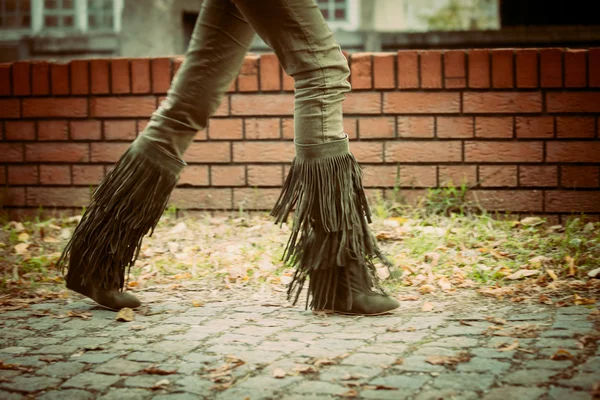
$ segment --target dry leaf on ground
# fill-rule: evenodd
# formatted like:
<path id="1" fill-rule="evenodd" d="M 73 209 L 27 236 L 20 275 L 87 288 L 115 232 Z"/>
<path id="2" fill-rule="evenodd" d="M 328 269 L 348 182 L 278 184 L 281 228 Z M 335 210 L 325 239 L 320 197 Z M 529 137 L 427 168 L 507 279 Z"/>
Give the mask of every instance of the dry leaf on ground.
<path id="1" fill-rule="evenodd" d="M 279 379 L 284 378 L 286 375 L 286 371 L 280 368 L 277 368 L 272 371 L 272 376 Z"/>
<path id="2" fill-rule="evenodd" d="M 521 269 L 507 276 L 506 278 L 512 280 L 517 280 L 536 275 L 540 274 L 540 271 L 536 270 L 529 270 Z"/>
<path id="3" fill-rule="evenodd" d="M 501 346 L 497 348 L 498 351 L 503 352 L 511 351 L 516 349 L 519 347 L 519 343 L 516 339 L 512 344 L 508 345 L 510 344 L 505 343 L 501 345 Z"/>
<path id="4" fill-rule="evenodd" d="M 566 350 L 564 349 L 558 349 L 555 354 L 553 354 L 550 358 L 550 359 L 558 361 L 563 360 L 573 360 L 574 358 L 572 354 Z"/>
<path id="5" fill-rule="evenodd" d="M 115 318 L 116 321 L 130 322 L 134 320 L 134 311 L 130 308 L 124 307 L 126 308 L 124 308 L 120 310 Z"/>
<path id="6" fill-rule="evenodd" d="M 424 302 L 421 309 L 424 312 L 428 312 L 433 310 L 435 306 L 434 305 L 433 303 L 429 302 Z"/>
<path id="7" fill-rule="evenodd" d="M 358 398 L 358 393 L 355 389 L 351 389 L 341 394 L 337 394 L 336 397 L 345 398 Z"/>
<path id="8" fill-rule="evenodd" d="M 464 362 L 468 362 L 472 356 L 467 352 L 461 352 L 454 356 L 438 356 L 434 355 L 427 357 L 425 361 L 431 364 L 436 365 L 453 365 Z"/>

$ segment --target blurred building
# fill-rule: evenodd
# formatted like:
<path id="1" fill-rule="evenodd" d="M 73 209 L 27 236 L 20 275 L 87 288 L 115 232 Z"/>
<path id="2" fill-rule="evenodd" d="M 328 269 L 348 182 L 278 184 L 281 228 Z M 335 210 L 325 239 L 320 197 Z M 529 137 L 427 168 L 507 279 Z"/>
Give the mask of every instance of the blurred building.
<path id="1" fill-rule="evenodd" d="M 391 51 L 404 48 L 499 47 L 550 46 L 590 46 L 600 44 L 600 23 L 594 19 L 594 2 L 583 0 L 564 1 L 560 0 L 316 0 L 343 48 L 349 51 Z M 23 59 L 42 59 L 55 60 L 85 57 L 146 57 L 181 54 L 185 51 L 203 0 L 0 0 L 0 61 Z M 252 49 L 256 52 L 269 51 L 268 47 L 257 37 Z"/>

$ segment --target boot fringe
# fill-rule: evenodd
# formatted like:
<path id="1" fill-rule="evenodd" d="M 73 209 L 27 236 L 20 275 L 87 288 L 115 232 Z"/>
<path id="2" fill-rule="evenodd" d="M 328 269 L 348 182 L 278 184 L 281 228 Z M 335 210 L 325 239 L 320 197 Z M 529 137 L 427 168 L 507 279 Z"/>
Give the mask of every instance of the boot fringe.
<path id="1" fill-rule="evenodd" d="M 374 287 L 380 291 L 373 261 L 377 258 L 386 265 L 391 266 L 390 262 L 383 256 L 367 224 L 371 222 L 371 215 L 362 184 L 362 170 L 348 148 L 347 138 L 342 141 L 307 147 L 296 146 L 297 152 L 281 193 L 271 213 L 278 225 L 286 222 L 293 208 L 294 212 L 292 231 L 284 252 L 283 261 L 297 268 L 288 289 L 288 296 L 296 305 L 309 274 L 319 278 L 310 280 L 306 308 L 320 309 L 333 302 L 341 279 L 345 279 L 344 286 L 349 287 L 349 273 L 340 273 L 340 269 L 359 268 L 357 272 L 366 276 L 363 290 L 372 291 Z M 346 302 L 349 308 L 352 303 L 352 292 L 348 291 Z"/>
<path id="2" fill-rule="evenodd" d="M 126 276 L 138 257 L 143 238 L 147 234 L 151 235 L 166 207 L 172 191 L 178 181 L 179 173 L 186 163 L 171 158 L 159 166 L 157 160 L 163 161 L 166 155 L 154 146 L 138 139 L 125 153 L 92 195 L 92 200 L 58 261 L 59 268 L 63 271 L 68 267 L 69 279 L 79 279 L 82 285 L 92 281 L 94 286 L 105 289 L 124 289 Z"/>

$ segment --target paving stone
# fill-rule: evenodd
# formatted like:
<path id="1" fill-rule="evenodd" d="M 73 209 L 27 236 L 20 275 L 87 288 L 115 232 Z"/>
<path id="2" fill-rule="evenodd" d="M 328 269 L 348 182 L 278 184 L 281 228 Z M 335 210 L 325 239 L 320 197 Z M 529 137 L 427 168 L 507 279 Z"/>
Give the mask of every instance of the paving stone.
<path id="1" fill-rule="evenodd" d="M 31 354 L 63 354 L 67 355 L 72 354 L 77 351 L 77 347 L 57 344 L 58 345 L 51 345 L 40 348 L 42 349 L 32 351 Z"/>
<path id="2" fill-rule="evenodd" d="M 163 354 L 151 352 L 133 352 L 126 358 L 131 361 L 148 362 L 161 362 L 167 359 L 167 356 Z"/>
<path id="3" fill-rule="evenodd" d="M 583 320 L 557 320 L 551 327 L 551 329 L 565 329 L 570 330 L 575 329 L 587 331 L 590 331 L 594 329 L 594 325 L 591 321 Z"/>
<path id="4" fill-rule="evenodd" d="M 203 363 L 205 364 L 213 362 L 219 359 L 219 357 L 210 355 L 207 355 L 202 352 L 196 352 L 198 353 L 194 353 L 188 354 L 182 357 L 182 361 L 183 360 L 194 363 Z"/>
<path id="5" fill-rule="evenodd" d="M 540 334 L 540 337 L 545 338 L 571 338 L 578 335 L 589 333 L 588 329 L 577 329 L 573 328 L 568 330 L 564 329 L 554 329 L 545 331 Z"/>
<path id="6" fill-rule="evenodd" d="M 590 357 L 585 363 L 580 366 L 579 367 L 580 370 L 588 372 L 592 372 L 597 371 L 595 372 L 600 372 L 600 357 Z"/>
<path id="7" fill-rule="evenodd" d="M 49 389 L 56 387 L 60 384 L 61 380 L 56 378 L 49 377 L 27 376 L 16 376 L 9 382 L 0 382 L 0 388 L 22 392 L 31 393 Z"/>
<path id="8" fill-rule="evenodd" d="M 56 344 L 62 340 L 56 338 L 38 337 L 28 337 L 26 338 L 19 338 L 19 345 L 29 347 L 37 347 Z"/>
<path id="9" fill-rule="evenodd" d="M 199 347 L 202 342 L 198 341 L 164 341 L 152 344 L 152 349 L 154 352 L 166 354 L 179 356 L 187 354 L 193 351 Z"/>
<path id="10" fill-rule="evenodd" d="M 429 335 L 429 332 L 394 332 L 392 333 L 388 333 L 382 334 L 377 337 L 377 342 L 381 343 L 390 342 L 412 343 L 421 341 Z"/>
<path id="11" fill-rule="evenodd" d="M 328 395 L 306 394 L 288 394 L 285 396 L 285 400 L 328 400 L 332 398 L 332 397 Z M 225 400 L 230 400 L 228 399 L 222 399 Z"/>
<path id="12" fill-rule="evenodd" d="M 112 385 L 119 381 L 121 378 L 117 376 L 103 374 L 99 374 L 88 372 L 83 373 L 75 376 L 63 383 L 62 387 L 67 388 L 71 388 L 88 389 L 101 391 L 105 390 Z"/>
<path id="13" fill-rule="evenodd" d="M 425 390 L 420 393 L 415 398 L 415 400 L 437 400 L 441 399 L 464 400 L 474 400 L 479 399 L 479 395 L 477 393 L 473 392 L 460 391 L 455 389 L 428 389 L 430 390 Z"/>
<path id="14" fill-rule="evenodd" d="M 151 364 L 145 363 L 132 361 L 119 358 L 117 359 L 115 358 L 105 363 L 100 365 L 93 369 L 94 372 L 99 373 L 119 375 L 123 375 L 134 374 L 148 367 Z"/>
<path id="15" fill-rule="evenodd" d="M 230 333 L 226 333 L 218 337 L 206 341 L 206 345 L 223 344 L 228 344 L 235 343 L 253 345 L 257 344 L 264 340 L 264 337 L 258 336 L 252 336 L 237 334 Z M 280 344 L 280 342 L 274 342 Z"/>
<path id="16" fill-rule="evenodd" d="M 78 357 L 71 357 L 71 359 L 80 362 L 91 364 L 99 364 L 104 363 L 118 356 L 118 354 L 112 353 L 87 352 Z"/>
<path id="17" fill-rule="evenodd" d="M 51 332 L 51 335 L 56 337 L 59 338 L 73 338 L 78 336 L 81 335 L 81 331 L 76 329 L 67 329 L 65 330 L 60 330 Z"/>
<path id="18" fill-rule="evenodd" d="M 474 348 L 470 350 L 470 353 L 477 357 L 487 358 L 500 359 L 512 359 L 516 353 L 516 350 L 508 351 L 499 351 L 498 349 L 490 348 L 485 348 Z"/>
<path id="19" fill-rule="evenodd" d="M 38 398 L 41 400 L 84 400 L 93 399 L 95 396 L 91 393 L 83 390 L 75 389 L 64 389 L 60 390 L 56 390 L 50 391 L 45 393 Z"/>
<path id="20" fill-rule="evenodd" d="M 510 363 L 500 361 L 492 359 L 483 358 L 477 357 L 473 357 L 469 362 L 463 363 L 458 364 L 457 371 L 464 372 L 487 372 L 497 374 L 507 371 L 510 367 Z"/>
<path id="21" fill-rule="evenodd" d="M 317 381 L 303 381 L 292 389 L 293 392 L 298 393 L 309 393 L 324 394 L 335 395 L 343 393 L 349 390 L 345 387 L 340 385 L 327 382 Z"/>
<path id="22" fill-rule="evenodd" d="M 163 324 L 146 329 L 138 331 L 137 334 L 138 335 L 146 337 L 149 336 L 160 336 L 171 335 L 175 333 L 175 332 L 180 333 L 185 333 L 189 328 L 189 326 L 178 324 Z"/>
<path id="23" fill-rule="evenodd" d="M 0 354 L 13 354 L 13 355 L 26 353 L 28 352 L 30 348 L 28 347 L 14 346 L 10 346 L 12 347 L 7 347 L 0 349 Z"/>
<path id="24" fill-rule="evenodd" d="M 507 337 L 494 337 L 488 340 L 484 347 L 496 348 L 513 344 L 515 340 L 518 340 L 520 348 L 526 348 L 533 345 L 534 342 L 539 339 L 525 338 L 518 338 L 518 339 Z"/>
<path id="25" fill-rule="evenodd" d="M 551 358 L 556 352 L 560 350 L 565 350 L 558 347 L 554 348 L 543 348 L 538 351 L 538 357 L 549 358 Z M 571 355 L 575 357 L 582 353 L 584 351 L 581 349 L 568 349 L 565 351 L 568 351 Z"/>
<path id="26" fill-rule="evenodd" d="M 33 367 L 41 367 L 46 365 L 47 363 L 39 359 L 39 356 L 22 356 L 18 357 L 8 358 L 1 360 L 6 364 L 14 364 L 22 366 Z"/>
<path id="27" fill-rule="evenodd" d="M 55 362 L 35 372 L 39 375 L 44 375 L 62 378 L 66 378 L 72 376 L 81 372 L 85 368 L 85 364 L 77 362 Z"/>
<path id="28" fill-rule="evenodd" d="M 600 382 L 600 379 L 598 373 L 592 373 L 585 372 L 576 374 L 570 379 L 563 379 L 556 382 L 561 385 L 575 388 L 579 388 L 590 391 L 595 384 Z"/>
<path id="29" fill-rule="evenodd" d="M 545 359 L 541 360 L 529 360 L 524 363 L 525 368 L 530 369 L 544 369 L 559 370 L 563 370 L 571 366 L 573 362 L 569 360 L 556 360 Z"/>
<path id="30" fill-rule="evenodd" d="M 295 342 L 266 341 L 264 341 L 259 345 L 253 348 L 254 350 L 261 351 L 275 351 L 280 352 L 285 354 L 290 353 L 306 348 L 308 345 L 307 343 Z"/>
<path id="31" fill-rule="evenodd" d="M 414 375 L 410 376 L 406 375 L 387 375 L 389 376 L 381 377 L 377 378 L 369 382 L 369 384 L 376 385 L 382 385 L 396 388 L 401 389 L 405 389 L 416 390 L 421 388 L 431 377 L 420 375 Z"/>
<path id="32" fill-rule="evenodd" d="M 592 400 L 592 395 L 589 393 L 580 391 L 576 391 L 571 389 L 556 387 L 551 387 L 548 393 L 549 400 Z"/>
<path id="33" fill-rule="evenodd" d="M 503 387 L 497 388 L 492 389 L 487 393 L 483 396 L 483 400 L 505 400 L 509 399 L 528 400 L 536 400 L 540 398 L 546 391 L 546 389 L 534 387 L 530 388 L 510 386 Z"/>
<path id="34" fill-rule="evenodd" d="M 389 366 L 397 360 L 397 357 L 389 355 L 380 354 L 360 353 L 355 353 L 347 357 L 342 360 L 341 364 L 346 365 L 378 366 L 382 365 Z"/>
<path id="35" fill-rule="evenodd" d="M 302 380 L 302 376 L 287 376 L 283 378 L 279 379 L 268 375 L 266 376 L 262 375 L 249 378 L 236 385 L 236 388 L 245 389 L 249 389 L 253 390 L 267 388 L 271 391 L 278 391 Z"/>
<path id="36" fill-rule="evenodd" d="M 399 389 L 397 390 L 364 390 L 360 392 L 360 398 L 378 400 L 402 400 L 407 399 L 412 396 L 415 392 L 409 390 L 403 389 Z"/>
<path id="37" fill-rule="evenodd" d="M 212 381 L 205 379 L 200 378 L 196 376 L 191 377 L 185 377 L 176 381 L 175 380 L 175 385 L 180 386 L 180 390 L 191 393 L 199 395 L 204 395 L 210 392 L 210 388 L 215 384 Z"/>
<path id="38" fill-rule="evenodd" d="M 22 395 L 17 393 L 0 390 L 0 399 L 5 400 L 18 400 L 27 399 Z"/>
<path id="39" fill-rule="evenodd" d="M 456 350 L 448 349 L 450 348 L 438 347 L 421 347 L 419 348 L 413 352 L 414 355 L 427 356 L 435 355 L 440 356 L 453 356 L 456 354 Z"/>
<path id="40" fill-rule="evenodd" d="M 377 344 L 364 346 L 360 348 L 360 351 L 364 353 L 373 353 L 392 354 L 396 356 L 400 356 L 403 353 L 409 348 L 409 344 L 397 343 L 387 343 L 383 344 Z"/>
<path id="41" fill-rule="evenodd" d="M 448 336 L 471 336 L 482 335 L 486 329 L 486 327 L 480 327 L 457 325 L 453 325 L 437 330 L 436 333 L 437 335 Z"/>
<path id="42" fill-rule="evenodd" d="M 361 382 L 371 379 L 382 372 L 382 368 L 377 367 L 359 366 L 337 365 L 329 366 L 321 371 L 319 375 L 319 379 L 325 381 L 344 383 L 351 382 Z M 349 375 L 355 378 L 350 380 L 348 380 Z"/>
<path id="43" fill-rule="evenodd" d="M 339 332 L 344 328 L 342 326 L 334 324 L 325 325 L 307 324 L 307 325 L 299 327 L 295 330 L 298 332 L 320 333 L 324 333 Z"/>
<path id="44" fill-rule="evenodd" d="M 570 307 L 563 307 L 558 309 L 557 311 L 557 315 L 562 315 L 566 314 L 571 315 L 577 314 L 587 316 L 591 311 L 591 309 L 579 306 L 572 306 Z"/>
<path id="45" fill-rule="evenodd" d="M 273 391 L 268 388 L 258 388 L 254 389 L 244 388 L 240 388 L 236 386 L 218 394 L 215 399 L 218 400 L 243 399 L 260 400 L 269 400 L 273 399 Z"/>
<path id="46" fill-rule="evenodd" d="M 125 379 L 124 386 L 129 387 L 134 387 L 151 389 L 156 383 L 162 380 L 167 379 L 170 383 L 178 380 L 182 377 L 175 375 L 164 376 L 158 375 L 139 375 Z"/>
<path id="47" fill-rule="evenodd" d="M 556 375 L 558 371 L 546 370 L 541 370 L 529 369 L 527 370 L 521 370 L 510 373 L 502 378 L 502 381 L 512 384 L 516 385 L 531 386 L 537 386 L 538 384 L 545 383 L 549 381 L 551 376 Z"/>
<path id="48" fill-rule="evenodd" d="M 430 342 L 423 344 L 423 347 L 436 347 L 453 348 L 462 349 L 468 347 L 474 347 L 478 345 L 478 340 L 474 338 L 469 338 L 457 336 L 452 337 L 446 337 L 439 339 L 434 340 Z"/>
<path id="49" fill-rule="evenodd" d="M 104 344 L 108 343 L 112 340 L 108 338 L 88 337 L 78 337 L 78 338 L 70 340 L 64 343 L 64 345 L 77 347 L 78 348 L 85 348 L 104 345 Z"/>
<path id="50" fill-rule="evenodd" d="M 485 374 L 448 372 L 449 373 L 442 373 L 434 379 L 432 385 L 437 388 L 461 390 L 474 391 L 483 391 L 491 387 L 494 382 L 494 376 Z"/>
<path id="51" fill-rule="evenodd" d="M 411 356 L 403 358 L 401 364 L 396 364 L 391 367 L 395 370 L 414 372 L 438 372 L 444 370 L 444 366 L 440 365 L 434 365 L 426 362 L 427 356 L 422 356 Z"/>
<path id="52" fill-rule="evenodd" d="M 574 349 L 578 349 L 580 345 L 580 342 L 574 339 L 566 339 L 544 338 L 541 338 L 533 345 L 540 348 L 546 348 L 550 347 L 555 348 Z"/>
<path id="53" fill-rule="evenodd" d="M 154 400 L 197 400 L 198 396 L 197 395 L 193 395 L 186 393 L 172 393 L 174 394 L 170 394 L 158 395 L 151 398 Z"/>
<path id="54" fill-rule="evenodd" d="M 22 374 L 22 371 L 16 370 L 10 370 L 0 369 L 0 380 L 8 380 L 14 377 Z"/>
<path id="55" fill-rule="evenodd" d="M 118 388 L 111 388 L 106 394 L 99 398 L 101 400 L 142 400 L 150 396 L 151 392 L 141 389 L 136 389 L 128 388 L 124 389 Z M 156 397 L 153 398 L 156 399 Z"/>

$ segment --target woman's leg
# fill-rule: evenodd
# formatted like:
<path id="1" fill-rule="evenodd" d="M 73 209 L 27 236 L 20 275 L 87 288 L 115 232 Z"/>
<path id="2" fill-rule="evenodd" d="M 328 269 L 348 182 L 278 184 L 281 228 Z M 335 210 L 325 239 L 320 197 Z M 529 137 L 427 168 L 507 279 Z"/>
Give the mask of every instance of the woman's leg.
<path id="1" fill-rule="evenodd" d="M 341 312 L 360 314 L 373 314 L 388 311 L 397 307 L 398 303 L 381 292 L 373 290 L 376 282 L 372 260 L 377 257 L 385 262 L 367 225 L 370 220 L 370 213 L 362 186 L 362 172 L 349 150 L 348 139 L 343 130 L 342 102 L 350 88 L 347 78 L 349 74 L 348 64 L 314 0 L 232 0 L 258 34 L 274 49 L 284 69 L 295 81 L 295 107 L 294 111 L 296 155 L 279 199 L 272 212 L 279 222 L 284 222 L 295 207 L 294 224 L 284 258 L 297 266 L 296 272 L 288 293 L 297 300 L 307 277 L 310 277 L 309 294 L 312 299 L 310 306 L 314 309 L 330 309 Z"/>
<path id="2" fill-rule="evenodd" d="M 68 263 L 67 287 L 92 298 L 101 305 L 114 309 L 139 306 L 139 301 L 133 296 L 123 292 L 126 274 L 137 258 L 143 237 L 154 229 L 166 206 L 171 193 L 185 164 L 182 157 L 198 131 L 206 128 L 209 117 L 215 112 L 232 80 L 237 76 L 248 48 L 255 34 L 232 2 L 220 0 L 205 0 L 194 31 L 185 59 L 174 80 L 166 98 L 152 117 L 144 132 L 133 143 L 95 192 L 91 203 L 63 253 L 59 264 L 62 268 Z"/>

